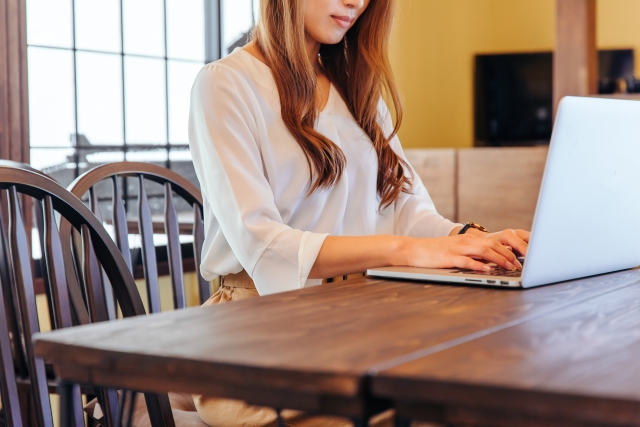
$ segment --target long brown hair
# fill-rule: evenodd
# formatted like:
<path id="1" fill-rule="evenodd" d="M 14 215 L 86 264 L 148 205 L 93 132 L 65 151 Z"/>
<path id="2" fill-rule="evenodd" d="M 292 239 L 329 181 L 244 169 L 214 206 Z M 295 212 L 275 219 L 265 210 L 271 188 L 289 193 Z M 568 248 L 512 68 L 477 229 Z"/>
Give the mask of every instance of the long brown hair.
<path id="1" fill-rule="evenodd" d="M 402 121 L 402 107 L 399 94 L 394 81 L 388 56 L 388 48 L 396 0 L 372 0 L 367 8 L 340 42 L 334 45 L 323 45 L 320 50 L 322 64 L 329 78 L 341 94 L 358 124 L 370 138 L 376 151 L 378 161 L 377 192 L 381 200 L 380 209 L 385 208 L 394 202 L 402 192 L 410 192 L 412 182 L 405 172 L 410 168 L 391 148 L 390 141 L 396 134 Z M 303 14 L 305 1 L 297 0 L 261 0 L 260 18 L 253 35 L 258 47 L 270 66 L 279 94 L 282 118 L 286 126 L 305 153 L 310 171 L 309 195 L 316 190 L 329 188 L 337 183 L 343 172 L 346 161 L 343 151 L 334 143 L 314 129 L 319 113 L 317 106 L 317 77 L 306 50 Z M 378 106 L 383 90 L 392 102 L 396 117 L 396 123 L 390 135 L 385 135 L 381 125 Z"/>

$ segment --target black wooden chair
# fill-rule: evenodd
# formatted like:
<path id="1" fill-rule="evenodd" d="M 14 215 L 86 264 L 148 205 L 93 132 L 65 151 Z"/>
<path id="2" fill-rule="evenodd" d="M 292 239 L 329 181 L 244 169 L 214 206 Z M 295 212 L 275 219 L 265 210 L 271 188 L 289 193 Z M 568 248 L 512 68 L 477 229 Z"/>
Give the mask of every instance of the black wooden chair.
<path id="1" fill-rule="evenodd" d="M 167 234 L 167 265 L 171 279 L 174 309 L 181 309 L 186 307 L 183 272 L 182 248 L 179 237 L 181 225 L 178 221 L 175 204 L 180 203 L 193 211 L 190 233 L 193 237 L 193 260 L 198 283 L 199 303 L 204 303 L 211 295 L 210 284 L 201 277 L 199 270 L 202 244 L 204 239 L 204 230 L 202 212 L 202 197 L 200 191 L 190 182 L 175 172 L 157 165 L 139 162 L 120 162 L 99 166 L 87 172 L 75 180 L 68 188 L 77 197 L 88 201 L 89 208 L 101 220 L 100 204 L 106 202 L 111 212 L 111 218 L 107 218 L 113 224 L 116 244 L 123 255 L 131 272 L 136 270 L 129 244 L 129 234 L 139 234 L 141 239 L 140 253 L 146 286 L 149 312 L 153 313 L 160 312 L 159 265 L 153 239 L 153 234 Z M 154 198 L 162 197 L 164 201 L 164 227 L 152 221 L 152 210 L 147 186 L 147 182 L 153 182 L 163 187 L 161 194 L 153 194 Z M 130 217 L 137 221 L 128 220 L 126 204 L 137 189 L 137 209 L 128 209 Z M 61 235 L 66 243 L 72 227 L 63 223 L 60 229 Z M 81 299 L 78 286 L 71 286 L 70 291 L 79 295 L 72 295 L 72 301 L 79 303 Z M 116 308 L 111 304 L 105 308 L 108 318 L 113 319 L 116 314 Z M 66 256 L 70 258 L 72 251 L 65 248 Z M 174 199 L 174 193 L 182 199 Z"/>
<path id="2" fill-rule="evenodd" d="M 34 355 L 30 336 L 39 331 L 38 318 L 31 265 L 32 261 L 21 212 L 22 200 L 30 197 L 42 204 L 44 244 L 44 272 L 50 288 L 50 307 L 53 328 L 58 329 L 99 320 L 95 307 L 105 307 L 104 294 L 101 290 L 101 272 L 112 285 L 112 289 L 123 316 L 127 317 L 146 314 L 139 294 L 127 263 L 101 223 L 81 201 L 55 182 L 40 173 L 23 168 L 0 163 L 0 191 L 4 192 L 8 205 L 6 223 L 7 235 L 0 234 L 0 263 L 6 268 L 0 269 L 1 298 L 0 303 L 0 395 L 2 399 L 4 417 L 6 426 L 22 426 L 16 383 L 27 380 L 31 390 L 35 419 L 37 427 L 49 427 L 53 425 L 49 400 L 50 380 L 47 376 L 45 362 Z M 152 426 L 175 427 L 168 395 L 144 394 Z M 56 217 L 58 215 L 77 231 L 81 242 L 78 257 L 69 260 L 64 258 Z M 94 388 L 103 409 L 105 425 L 109 427 L 120 425 L 116 421 L 121 413 L 115 391 Z M 63 426 L 84 426 L 79 386 L 73 386 L 74 401 L 70 411 L 64 411 L 68 416 Z M 70 303 L 67 279 L 72 276 L 88 297 L 89 312 Z M 24 350 L 25 367 L 15 366 L 15 353 Z M 0 223 L 0 230 L 5 229 Z"/>
<path id="3" fill-rule="evenodd" d="M 5 192 L 0 192 L 0 284 L 6 287 L 5 294 L 11 296 L 9 304 L 2 308 L 6 313 L 8 332 L 10 338 L 10 348 L 15 370 L 14 375 L 17 375 L 19 401 L 22 412 L 22 420 L 25 427 L 36 424 L 30 410 L 33 406 L 30 389 L 24 340 L 13 339 L 24 336 L 16 311 L 19 304 L 16 293 L 11 292 L 8 259 L 8 252 L 7 238 L 8 234 L 7 221 L 3 221 L 3 217 L 6 218 L 8 213 L 8 200 Z M 51 180 L 49 176 L 27 164 L 8 160 L 1 159 L 0 166 L 22 169 L 38 174 Z M 31 199 L 34 216 L 33 220 L 37 228 L 39 236 L 43 235 L 42 207 L 39 201 Z M 33 260 L 33 265 L 43 271 L 44 259 Z M 41 253 L 44 253 L 44 242 L 40 238 L 40 244 Z M 2 427 L 4 414 L 0 410 L 0 427 Z M 45 289 L 49 290 L 45 277 Z"/>

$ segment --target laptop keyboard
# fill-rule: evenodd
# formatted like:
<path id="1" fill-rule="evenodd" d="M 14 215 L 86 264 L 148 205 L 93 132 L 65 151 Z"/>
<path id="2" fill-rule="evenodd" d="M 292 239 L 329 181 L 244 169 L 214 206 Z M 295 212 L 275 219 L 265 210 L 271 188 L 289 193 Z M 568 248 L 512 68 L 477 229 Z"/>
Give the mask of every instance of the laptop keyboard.
<path id="1" fill-rule="evenodd" d="M 468 274 L 474 275 L 493 276 L 502 276 L 516 278 L 522 276 L 522 270 L 518 270 L 510 271 L 502 267 L 492 264 L 493 270 L 489 272 L 479 271 L 464 269 L 459 269 L 451 271 L 451 273 Z M 524 267 L 525 261 L 525 257 L 518 257 L 518 259 Z"/>
<path id="2" fill-rule="evenodd" d="M 493 276 L 514 277 L 512 278 L 521 277 L 522 271 L 520 270 L 511 271 L 507 270 L 502 267 L 496 266 L 493 270 L 488 272 L 463 269 L 456 270 L 452 270 L 451 273 L 468 274 L 472 275 Z"/>

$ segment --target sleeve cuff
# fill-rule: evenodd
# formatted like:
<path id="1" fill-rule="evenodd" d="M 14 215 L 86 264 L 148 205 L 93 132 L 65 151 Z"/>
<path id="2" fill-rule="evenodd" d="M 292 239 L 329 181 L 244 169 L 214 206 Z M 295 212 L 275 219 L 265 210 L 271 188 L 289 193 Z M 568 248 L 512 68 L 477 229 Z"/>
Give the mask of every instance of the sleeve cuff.
<path id="1" fill-rule="evenodd" d="M 320 250 L 325 240 L 330 234 L 322 234 L 305 231 L 302 236 L 298 258 L 299 271 L 298 275 L 300 288 L 307 286 L 307 278 L 316 260 Z M 311 286 L 317 283 L 310 283 Z"/>
<path id="2" fill-rule="evenodd" d="M 453 229 L 462 225 L 463 224 L 454 223 L 438 215 L 434 218 L 435 215 L 429 215 L 417 222 L 411 229 L 409 234 L 411 237 L 428 238 L 445 237 L 449 235 Z"/>

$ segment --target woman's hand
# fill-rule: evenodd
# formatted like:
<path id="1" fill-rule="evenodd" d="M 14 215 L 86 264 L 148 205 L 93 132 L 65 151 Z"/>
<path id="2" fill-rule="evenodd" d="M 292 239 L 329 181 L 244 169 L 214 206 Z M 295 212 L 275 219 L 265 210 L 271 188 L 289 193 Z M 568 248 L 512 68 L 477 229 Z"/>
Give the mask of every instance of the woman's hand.
<path id="1" fill-rule="evenodd" d="M 405 247 L 405 251 L 407 258 L 406 265 L 427 268 L 464 268 L 482 271 L 490 271 L 491 267 L 485 262 L 492 262 L 508 270 L 523 269 L 512 249 L 525 256 L 527 250 L 530 233 L 523 230 L 513 230 L 509 229 L 497 233 L 469 232 L 462 235 L 455 234 L 447 237 L 432 239 L 410 239 Z"/>
<path id="2" fill-rule="evenodd" d="M 526 253 L 530 233 L 522 230 L 506 230 L 496 233 L 484 233 L 472 228 L 462 235 L 457 234 L 460 228 L 453 230 L 449 237 L 435 238 L 417 238 L 387 235 L 357 236 L 328 236 L 325 241 L 309 274 L 309 278 L 313 279 L 337 276 L 364 271 L 370 268 L 389 266 L 408 266 L 430 268 L 465 268 L 483 271 L 492 270 L 486 263 L 491 262 L 510 270 L 522 268 L 511 248 L 522 254 Z"/>

